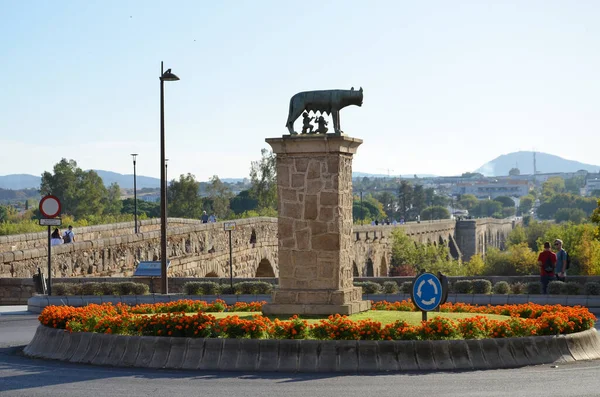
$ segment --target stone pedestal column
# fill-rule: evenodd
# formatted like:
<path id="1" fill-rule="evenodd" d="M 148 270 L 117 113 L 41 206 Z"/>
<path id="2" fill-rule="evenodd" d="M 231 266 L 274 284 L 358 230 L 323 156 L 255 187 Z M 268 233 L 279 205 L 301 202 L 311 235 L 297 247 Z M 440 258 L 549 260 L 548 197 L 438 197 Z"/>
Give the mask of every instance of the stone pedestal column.
<path id="1" fill-rule="evenodd" d="M 277 157 L 278 211 L 278 231 L 279 289 L 274 292 L 272 303 L 263 306 L 264 314 L 353 314 L 370 308 L 370 301 L 363 301 L 361 288 L 353 286 L 353 279 L 351 253 L 352 249 L 352 157 L 363 140 L 329 134 L 323 135 L 289 136 L 267 139 Z"/>

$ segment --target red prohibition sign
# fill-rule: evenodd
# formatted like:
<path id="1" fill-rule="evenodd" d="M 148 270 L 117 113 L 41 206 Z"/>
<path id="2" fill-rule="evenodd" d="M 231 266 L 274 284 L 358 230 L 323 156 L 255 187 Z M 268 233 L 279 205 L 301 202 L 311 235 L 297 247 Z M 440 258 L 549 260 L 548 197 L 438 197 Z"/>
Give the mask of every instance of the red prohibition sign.
<path id="1" fill-rule="evenodd" d="M 61 214 L 61 204 L 59 199 L 55 196 L 51 195 L 47 195 L 40 200 L 39 209 L 42 215 L 46 218 L 54 218 Z"/>

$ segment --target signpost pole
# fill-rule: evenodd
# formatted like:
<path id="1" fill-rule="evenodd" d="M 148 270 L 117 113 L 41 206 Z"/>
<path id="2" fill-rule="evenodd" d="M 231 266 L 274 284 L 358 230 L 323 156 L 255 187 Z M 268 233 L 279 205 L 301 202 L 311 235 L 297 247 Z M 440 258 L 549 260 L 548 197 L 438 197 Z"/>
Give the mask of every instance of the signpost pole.
<path id="1" fill-rule="evenodd" d="M 229 230 L 229 252 L 230 272 L 230 281 L 231 293 L 233 293 L 233 277 L 232 254 L 232 230 Z"/>
<path id="2" fill-rule="evenodd" d="M 427 321 L 427 311 L 422 311 L 422 321 Z"/>
<path id="3" fill-rule="evenodd" d="M 52 286 L 51 262 L 51 226 L 48 226 L 47 230 L 48 252 L 48 284 L 47 286 L 48 296 L 51 296 Z M 42 282 L 43 284 L 43 279 Z"/>

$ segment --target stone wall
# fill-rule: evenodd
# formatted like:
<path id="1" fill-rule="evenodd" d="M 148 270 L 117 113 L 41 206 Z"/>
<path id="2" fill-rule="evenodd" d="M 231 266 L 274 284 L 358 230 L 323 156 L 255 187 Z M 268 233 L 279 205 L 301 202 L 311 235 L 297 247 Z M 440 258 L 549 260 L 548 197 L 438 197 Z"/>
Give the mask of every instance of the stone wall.
<path id="1" fill-rule="evenodd" d="M 53 247 L 52 257 L 53 277 L 118 276 L 131 276 L 138 261 L 152 260 L 160 256 L 160 230 L 140 233 L 65 244 Z M 195 222 L 181 227 L 175 222 L 169 222 L 168 239 L 168 249 L 170 262 L 169 275 L 175 277 L 203 277 L 207 275 L 224 277 L 229 275 L 229 244 L 228 233 L 223 230 L 223 223 L 204 224 Z M 278 276 L 276 240 L 277 226 L 274 218 L 256 218 L 237 221 L 237 228 L 232 233 L 233 257 L 233 273 L 235 277 L 253 277 L 257 275 Z M 38 266 L 46 274 L 47 264 L 47 247 L 5 252 L 0 254 L 0 277 L 30 277 L 37 272 Z"/>
<path id="2" fill-rule="evenodd" d="M 75 235 L 77 241 L 90 241 L 119 236 L 134 235 L 134 222 L 124 222 L 115 224 L 101 225 L 74 228 Z M 0 236 L 0 253 L 8 251 L 24 250 L 36 248 L 47 248 L 47 231 L 40 231 L 42 232 L 3 236 Z M 160 230 L 160 219 L 153 219 L 138 221 L 140 225 L 139 230 L 142 233 L 156 230 Z M 200 220 L 176 218 L 170 218 L 169 221 L 171 227 L 183 226 L 193 224 L 201 224 Z M 68 225 L 64 225 L 59 228 L 63 234 Z M 41 226 L 40 229 L 47 229 Z"/>

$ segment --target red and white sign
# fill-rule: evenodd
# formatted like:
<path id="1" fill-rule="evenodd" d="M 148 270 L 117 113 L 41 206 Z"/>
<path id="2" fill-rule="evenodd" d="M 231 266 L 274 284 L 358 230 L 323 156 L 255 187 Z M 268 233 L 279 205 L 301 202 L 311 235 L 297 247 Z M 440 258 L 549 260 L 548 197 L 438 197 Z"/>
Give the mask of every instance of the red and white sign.
<path id="1" fill-rule="evenodd" d="M 54 218 L 60 215 L 61 211 L 61 207 L 60 200 L 55 196 L 51 195 L 47 195 L 41 199 L 39 206 L 39 210 L 44 218 Z"/>

